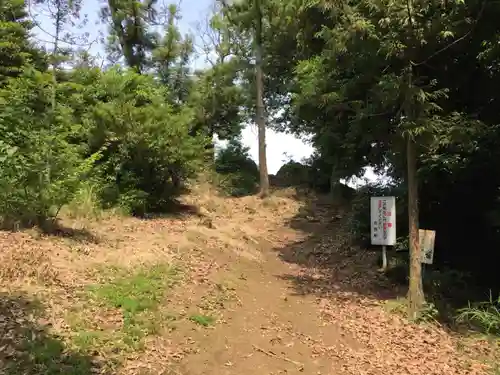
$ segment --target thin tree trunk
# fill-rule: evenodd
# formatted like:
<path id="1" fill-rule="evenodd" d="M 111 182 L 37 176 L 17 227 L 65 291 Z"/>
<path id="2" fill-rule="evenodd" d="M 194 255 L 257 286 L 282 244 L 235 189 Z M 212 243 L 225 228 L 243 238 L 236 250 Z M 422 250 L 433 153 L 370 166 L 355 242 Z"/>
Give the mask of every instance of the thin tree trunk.
<path id="1" fill-rule="evenodd" d="M 410 319 L 416 319 L 421 311 L 425 300 L 422 282 L 421 250 L 419 240 L 419 214 L 418 195 L 417 162 L 416 145 L 412 134 L 408 132 L 406 136 L 407 138 L 407 175 L 408 197 L 409 232 L 410 264 L 409 275 L 410 273 L 408 296 L 408 314 Z M 413 82 L 413 68 L 412 59 L 414 54 L 414 50 L 412 47 L 408 52 L 407 81 L 407 88 L 405 108 L 405 115 L 410 122 L 415 121 L 415 102 L 412 96 Z M 413 21 L 413 5 L 412 0 L 407 0 L 408 23 L 409 33 L 412 43 L 416 43 L 416 33 Z"/>
<path id="2" fill-rule="evenodd" d="M 52 55 L 52 77 L 51 100 L 51 109 L 52 125 L 54 124 L 56 116 L 57 94 L 57 87 L 58 83 L 57 78 L 57 73 L 59 65 L 58 56 L 59 43 L 62 30 L 62 6 L 61 1 L 58 1 L 56 5 L 56 13 L 53 15 L 55 19 L 55 32 Z M 53 138 L 54 136 L 51 130 L 50 135 L 49 149 L 47 154 L 46 169 L 46 183 L 51 184 L 52 174 Z"/>
<path id="3" fill-rule="evenodd" d="M 409 221 L 410 268 L 410 275 L 408 296 L 409 318 L 416 319 L 423 306 L 424 300 L 424 296 L 422 280 L 421 250 L 419 240 L 419 222 L 418 189 L 417 172 L 416 146 L 412 137 L 409 133 L 407 136 L 407 170 Z"/>
<path id="4" fill-rule="evenodd" d="M 255 47 L 256 65 L 256 89 L 257 93 L 256 112 L 258 131 L 259 160 L 260 182 L 260 193 L 261 197 L 266 197 L 269 193 L 269 181 L 267 165 L 266 146 L 266 128 L 264 104 L 263 100 L 264 88 L 262 65 L 262 17 L 260 0 L 254 0 L 256 19 L 256 34 L 255 39 L 256 43 Z"/>

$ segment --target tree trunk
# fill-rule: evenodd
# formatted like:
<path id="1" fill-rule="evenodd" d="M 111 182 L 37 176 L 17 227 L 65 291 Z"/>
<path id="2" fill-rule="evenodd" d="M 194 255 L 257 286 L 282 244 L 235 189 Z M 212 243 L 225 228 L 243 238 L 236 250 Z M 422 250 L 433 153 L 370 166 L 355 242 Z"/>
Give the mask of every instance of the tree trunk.
<path id="1" fill-rule="evenodd" d="M 412 135 L 407 128 L 407 175 L 408 197 L 409 233 L 410 261 L 410 267 L 409 271 L 410 277 L 408 295 L 408 314 L 410 319 L 416 319 L 421 311 L 425 300 L 422 282 L 421 250 L 419 240 L 419 217 L 418 194 L 417 165 L 416 143 Z M 408 122 L 413 126 L 415 125 L 416 113 L 415 101 L 412 96 L 413 82 L 413 65 L 414 47 L 408 50 L 407 83 L 404 113 Z M 413 19 L 413 7 L 412 0 L 407 0 L 408 24 L 410 39 L 413 46 L 418 45 Z"/>
<path id="2" fill-rule="evenodd" d="M 260 179 L 260 197 L 266 197 L 269 193 L 269 181 L 267 165 L 266 146 L 266 128 L 264 104 L 263 100 L 264 88 L 262 65 L 262 17 L 260 0 L 254 0 L 256 23 L 255 47 L 256 65 L 256 119 L 258 130 L 259 165 Z"/>
<path id="3" fill-rule="evenodd" d="M 57 78 L 57 73 L 59 65 L 58 62 L 58 53 L 59 45 L 62 29 L 62 6 L 61 2 L 57 2 L 56 12 L 54 16 L 55 32 L 52 55 L 52 77 L 51 100 L 51 115 L 53 124 L 55 123 L 56 117 L 57 93 L 57 87 L 58 83 Z M 50 185 L 52 178 L 52 169 L 53 147 L 53 135 L 50 129 L 50 137 L 49 148 L 47 153 L 46 170 L 46 183 Z"/>
<path id="4" fill-rule="evenodd" d="M 419 240 L 419 225 L 418 188 L 417 173 L 416 144 L 409 133 L 407 136 L 407 171 L 408 197 L 409 219 L 409 235 L 410 257 L 410 274 L 408 298 L 409 315 L 410 319 L 416 319 L 423 306 L 424 300 L 424 296 L 422 280 L 421 250 Z"/>

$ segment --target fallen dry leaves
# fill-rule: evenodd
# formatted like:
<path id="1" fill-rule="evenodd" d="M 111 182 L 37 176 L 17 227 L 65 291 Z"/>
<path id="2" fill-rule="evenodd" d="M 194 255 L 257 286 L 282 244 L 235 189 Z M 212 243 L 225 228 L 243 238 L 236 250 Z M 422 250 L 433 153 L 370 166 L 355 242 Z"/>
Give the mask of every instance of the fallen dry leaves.
<path id="1" fill-rule="evenodd" d="M 365 306 L 359 299 L 353 298 L 347 300 L 334 298 L 323 303 L 322 312 L 327 318 L 335 321 L 344 332 L 354 336 L 359 346 L 355 348 L 348 346 L 341 346 L 332 350 L 331 354 L 344 361 L 343 368 L 346 374 L 384 374 L 388 373 L 396 375 L 402 374 L 427 375 L 484 374 L 487 369 L 485 365 L 467 358 L 463 354 L 458 352 L 455 339 L 443 330 L 435 327 L 412 324 L 398 317 L 390 316 L 379 307 Z"/>
<path id="2" fill-rule="evenodd" d="M 273 362 L 275 367 L 290 365 L 302 373 L 316 375 L 310 367 L 302 366 L 303 356 L 307 356 L 312 364 L 320 359 L 332 368 L 325 375 L 483 375 L 489 368 L 479 360 L 492 354 L 488 344 L 476 341 L 457 347 L 462 340 L 439 326 L 414 324 L 387 312 L 380 302 L 400 292 L 377 272 L 374 266 L 374 254 L 350 247 L 348 235 L 342 226 L 346 215 L 340 211 L 332 212 L 327 204 L 307 202 L 307 211 L 291 189 L 263 201 L 255 197 L 236 199 L 221 198 L 206 192 L 186 197 L 186 203 L 198 207 L 198 214 L 143 220 L 127 218 L 108 218 L 105 222 L 89 223 L 87 230 L 94 235 L 77 239 L 63 236 L 34 235 L 28 232 L 10 233 L 0 232 L 0 286 L 7 290 L 23 289 L 43 297 L 46 310 L 41 325 L 52 333 L 65 335 L 69 328 L 64 316 L 70 308 L 78 305 L 78 289 L 99 279 L 100 267 L 133 267 L 154 262 L 178 263 L 182 266 L 185 282 L 164 302 L 182 316 L 196 308 L 217 282 L 214 275 L 224 280 L 236 259 L 242 259 L 242 267 L 253 262 L 258 265 L 253 270 L 239 269 L 241 280 L 260 292 L 264 281 L 270 288 L 271 297 L 262 298 L 255 294 L 242 301 L 236 296 L 237 307 L 227 310 L 228 320 L 239 319 L 244 329 L 237 325 L 225 331 L 233 341 L 241 340 L 242 350 L 253 349 L 254 353 L 220 362 L 221 374 L 231 374 L 243 359 L 256 362 L 247 367 L 252 371 L 265 361 Z M 171 363 L 198 356 L 201 349 L 185 328 L 173 333 L 167 332 L 146 338 L 143 351 L 128 354 L 118 371 L 119 374 L 153 374 L 168 373 Z M 112 328 L 122 324 L 122 316 L 115 310 L 98 309 L 92 312 L 99 326 Z M 271 295 L 279 296 L 290 288 L 298 292 L 299 297 L 285 296 L 288 305 L 281 308 Z M 228 348 L 211 348 L 218 340 L 206 333 L 199 333 L 209 348 L 223 354 Z M 12 329 L 0 310 L 0 330 L 7 338 Z M 319 321 L 297 316 L 305 310 L 320 316 Z M 282 261 L 269 266 L 264 264 L 277 253 Z M 306 296 L 315 296 L 319 305 L 305 308 L 303 304 L 313 304 Z M 269 347 L 256 345 L 269 334 Z M 252 324 L 268 328 L 251 331 Z M 291 316 L 288 326 L 279 320 Z M 270 303 L 275 303 L 273 313 L 268 313 Z M 280 279 L 275 275 L 291 273 Z M 317 324 L 312 331 L 308 324 Z M 35 324 L 32 318 L 28 317 L 30 324 Z M 275 373 L 284 373 L 285 367 Z"/>
<path id="3" fill-rule="evenodd" d="M 337 359 L 336 363 L 339 367 L 335 373 L 358 375 L 376 375 L 380 374 L 403 375 L 470 375 L 489 374 L 491 370 L 490 366 L 484 363 L 484 359 L 493 352 L 490 344 L 475 341 L 475 345 L 463 345 L 463 338 L 436 324 L 416 324 L 408 321 L 402 317 L 388 312 L 382 305 L 384 299 L 403 292 L 390 283 L 376 270 L 376 254 L 347 246 L 344 239 L 348 238 L 342 220 L 333 225 L 328 224 L 320 239 L 313 243 L 304 243 L 292 250 L 299 253 L 307 259 L 296 278 L 296 287 L 304 293 L 312 293 L 318 295 L 318 304 L 324 319 L 337 326 L 343 339 L 339 340 L 339 345 L 327 347 L 316 345 L 315 352 L 326 353 Z M 324 224 L 327 219 L 323 210 L 320 219 Z"/>

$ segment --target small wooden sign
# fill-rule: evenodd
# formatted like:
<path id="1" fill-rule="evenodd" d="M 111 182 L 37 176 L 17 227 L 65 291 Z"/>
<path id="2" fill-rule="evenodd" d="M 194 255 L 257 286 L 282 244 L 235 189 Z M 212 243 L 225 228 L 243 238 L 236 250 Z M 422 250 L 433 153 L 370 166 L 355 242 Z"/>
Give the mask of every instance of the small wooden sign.
<path id="1" fill-rule="evenodd" d="M 436 232 L 432 230 L 419 229 L 419 239 L 421 250 L 422 257 L 420 262 L 427 264 L 432 264 L 433 262 L 435 239 Z"/>

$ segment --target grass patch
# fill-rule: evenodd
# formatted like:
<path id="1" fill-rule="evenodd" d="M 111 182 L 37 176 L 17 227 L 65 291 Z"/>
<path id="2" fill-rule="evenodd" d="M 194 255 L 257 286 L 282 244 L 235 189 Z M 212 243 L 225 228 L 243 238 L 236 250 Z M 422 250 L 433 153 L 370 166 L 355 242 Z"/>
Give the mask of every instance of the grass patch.
<path id="1" fill-rule="evenodd" d="M 392 299 L 384 301 L 383 306 L 386 311 L 390 313 L 395 314 L 402 316 L 406 316 L 407 314 L 407 303 L 408 303 L 406 298 L 395 298 L 397 299 Z"/>
<path id="2" fill-rule="evenodd" d="M 147 268 L 142 268 L 132 273 L 127 270 L 111 268 L 102 274 L 103 283 L 89 287 L 88 294 L 90 306 L 86 306 L 82 309 L 70 312 L 67 318 L 73 330 L 73 344 L 78 348 L 84 351 L 98 351 L 108 355 L 113 355 L 143 348 L 144 339 L 148 336 L 158 334 L 164 329 L 169 327 L 176 317 L 164 311 L 161 307 L 165 294 L 179 279 L 179 269 L 166 265 L 157 265 Z"/>
<path id="3" fill-rule="evenodd" d="M 81 188 L 76 193 L 73 199 L 64 209 L 65 213 L 71 218 L 99 219 L 103 213 L 99 196 L 101 188 L 97 183 L 90 183 L 88 182 L 83 184 Z"/>
<path id="4" fill-rule="evenodd" d="M 8 364 L 6 370 L 8 374 L 16 375 L 26 374 L 57 375 L 67 373 L 78 375 L 84 375 L 92 373 L 93 366 L 90 358 L 80 354 L 74 353 L 67 355 L 67 349 L 62 341 L 52 338 L 45 337 L 41 339 L 39 338 L 30 338 L 26 337 L 20 348 L 26 353 L 30 353 L 26 357 L 16 358 L 22 362 L 14 365 L 15 362 Z"/>
<path id="5" fill-rule="evenodd" d="M 142 269 L 134 274 L 127 276 L 122 275 L 104 284 L 91 287 L 91 292 L 95 299 L 104 303 L 111 307 L 118 308 L 122 310 L 125 317 L 131 317 L 143 311 L 156 309 L 167 289 L 174 285 L 177 280 L 178 270 L 172 267 L 163 265 L 157 265 L 147 269 Z"/>
<path id="6" fill-rule="evenodd" d="M 168 327 L 176 318 L 171 315 L 165 315 L 157 312 L 153 314 L 143 314 L 128 320 L 124 319 L 122 324 L 116 328 L 110 327 L 103 327 L 92 321 L 81 322 L 76 326 L 72 326 L 73 329 L 72 342 L 75 347 L 84 352 L 97 352 L 109 358 L 126 352 L 142 350 L 144 347 L 144 339 L 148 336 L 158 334 L 164 329 Z"/>
<path id="7" fill-rule="evenodd" d="M 490 295 L 489 301 L 474 305 L 470 305 L 466 308 L 460 309 L 456 320 L 461 323 L 468 323 L 470 326 L 475 328 L 488 334 L 500 335 L 500 295 L 496 300 Z"/>
<path id="8" fill-rule="evenodd" d="M 124 336 L 122 331 L 111 332 L 111 331 L 86 328 L 88 329 L 82 329 L 76 332 L 75 333 L 72 340 L 73 344 L 79 349 L 85 352 L 97 351 L 103 354 L 108 354 L 113 352 L 117 353 L 128 350 L 129 346 L 124 343 L 123 336 Z"/>
<path id="9" fill-rule="evenodd" d="M 189 320 L 199 325 L 206 327 L 210 326 L 215 324 L 216 320 L 216 318 L 212 316 L 208 315 L 198 314 L 194 314 L 189 317 Z"/>

